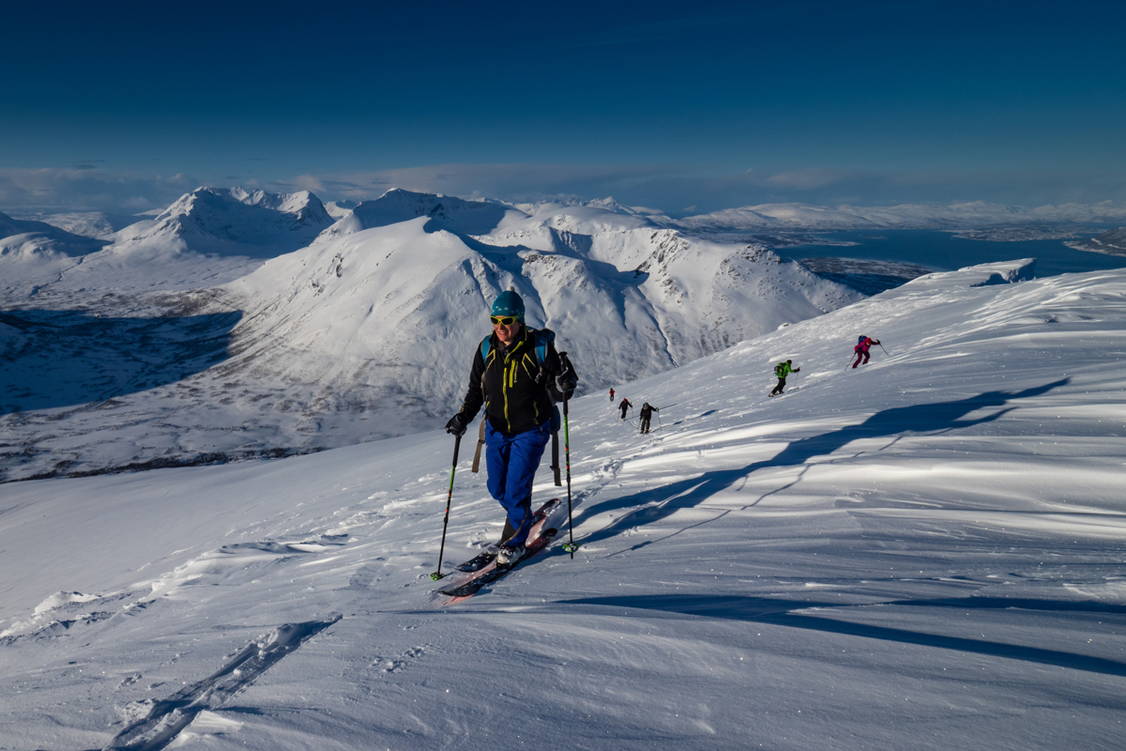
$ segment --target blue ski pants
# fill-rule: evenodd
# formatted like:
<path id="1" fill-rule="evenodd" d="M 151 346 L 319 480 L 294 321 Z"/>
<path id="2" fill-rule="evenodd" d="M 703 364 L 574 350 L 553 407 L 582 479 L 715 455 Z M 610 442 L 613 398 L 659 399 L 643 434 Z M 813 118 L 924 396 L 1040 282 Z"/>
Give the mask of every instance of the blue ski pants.
<path id="1" fill-rule="evenodd" d="M 513 535 L 503 542 L 508 545 L 524 545 L 532 523 L 531 498 L 534 477 L 551 434 L 551 421 L 530 430 L 512 435 L 508 435 L 496 430 L 486 421 L 486 460 L 488 475 L 487 486 L 490 493 L 506 511 L 508 524 L 514 531 Z"/>

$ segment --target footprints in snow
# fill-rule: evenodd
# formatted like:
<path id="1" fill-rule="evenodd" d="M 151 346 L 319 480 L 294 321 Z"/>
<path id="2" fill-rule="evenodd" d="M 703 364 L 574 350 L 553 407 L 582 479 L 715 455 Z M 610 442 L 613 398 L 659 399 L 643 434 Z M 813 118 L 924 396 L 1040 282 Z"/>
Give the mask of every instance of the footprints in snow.
<path id="1" fill-rule="evenodd" d="M 370 666 L 384 673 L 389 674 L 399 672 L 415 660 L 424 656 L 429 649 L 433 648 L 429 645 L 424 645 L 410 648 L 405 651 L 398 657 L 386 657 L 378 655 L 373 656 Z"/>

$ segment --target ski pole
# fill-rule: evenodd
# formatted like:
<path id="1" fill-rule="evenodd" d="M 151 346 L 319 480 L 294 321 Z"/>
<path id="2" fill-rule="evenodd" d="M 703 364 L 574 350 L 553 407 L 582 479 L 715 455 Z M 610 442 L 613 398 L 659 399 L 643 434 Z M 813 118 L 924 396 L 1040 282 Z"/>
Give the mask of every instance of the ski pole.
<path id="1" fill-rule="evenodd" d="M 569 542 L 563 546 L 564 550 L 570 553 L 572 560 L 577 547 L 574 543 L 573 534 L 572 500 L 571 483 L 571 470 L 569 436 L 569 399 L 564 397 L 563 406 L 564 446 L 566 473 L 567 498 L 568 506 L 568 526 Z"/>
<path id="2" fill-rule="evenodd" d="M 430 574 L 430 578 L 435 581 L 445 577 L 441 572 L 441 567 L 444 554 L 444 545 L 447 531 L 453 491 L 455 474 L 461 438 L 461 434 L 457 434 L 455 438 L 452 463 L 451 467 L 449 488 L 448 492 L 443 524 L 443 528 L 437 570 Z"/>
<path id="3" fill-rule="evenodd" d="M 881 342 L 879 345 L 884 352 L 889 356 L 890 356 L 890 354 L 882 344 Z"/>

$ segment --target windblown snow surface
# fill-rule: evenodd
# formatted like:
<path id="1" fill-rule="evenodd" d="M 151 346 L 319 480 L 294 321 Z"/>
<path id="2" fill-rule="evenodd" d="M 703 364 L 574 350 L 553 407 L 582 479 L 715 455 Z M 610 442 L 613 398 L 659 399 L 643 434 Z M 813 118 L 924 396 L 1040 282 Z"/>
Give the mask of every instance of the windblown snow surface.
<path id="1" fill-rule="evenodd" d="M 451 475 L 452 439 L 439 431 L 279 460 L 5 484 L 0 498 L 0 749 L 648 749 L 1121 749 L 1126 715 L 1126 439 L 1126 271 L 1104 271 L 1025 280 L 1026 263 L 1004 263 L 934 274 L 820 317 L 780 328 L 662 375 L 617 385 L 618 395 L 660 406 L 653 433 L 644 436 L 599 393 L 575 400 L 569 413 L 575 558 L 556 545 L 473 598 L 448 606 L 431 596 Z M 443 572 L 498 535 L 502 517 L 462 448 L 453 489 Z M 772 363 L 788 357 L 801 367 L 783 397 L 770 399 Z M 858 333 L 882 339 L 868 367 L 847 368 Z M 540 501 L 566 492 L 552 486 L 545 462 L 535 492 Z"/>

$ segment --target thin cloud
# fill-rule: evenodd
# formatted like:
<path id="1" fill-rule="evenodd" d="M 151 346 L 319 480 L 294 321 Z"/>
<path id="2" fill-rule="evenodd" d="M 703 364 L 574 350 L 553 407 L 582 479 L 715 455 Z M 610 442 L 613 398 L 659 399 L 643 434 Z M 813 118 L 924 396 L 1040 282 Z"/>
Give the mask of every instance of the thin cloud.
<path id="1" fill-rule="evenodd" d="M 95 166 L 90 168 L 48 168 L 32 169 L 0 168 L 0 208 L 17 209 L 21 208 L 119 211 L 123 209 L 140 210 L 163 207 L 184 193 L 198 186 L 197 181 L 183 174 L 167 176 L 112 173 Z"/>
<path id="2" fill-rule="evenodd" d="M 730 172 L 678 164 L 602 165 L 506 163 L 498 164 L 448 164 L 343 172 L 306 172 L 286 177 L 157 175 L 113 172 L 103 168 L 0 169 L 0 211 L 27 209 L 134 211 L 165 207 L 181 195 L 201 185 L 240 186 L 279 192 L 309 190 L 324 200 L 364 201 L 376 198 L 391 188 L 522 203 L 548 200 L 569 201 L 611 197 L 630 206 L 647 206 L 677 216 L 769 203 L 805 203 L 821 205 L 888 205 L 902 203 L 944 203 L 979 200 L 1029 206 L 1126 200 L 1126 178 L 1110 175 L 1012 173 L 900 172 L 852 171 L 829 167 L 809 167 L 787 170 L 736 167 Z"/>
<path id="3" fill-rule="evenodd" d="M 766 178 L 766 182 L 773 186 L 802 190 L 810 190 L 825 187 L 852 179 L 856 176 L 840 170 L 817 168 L 808 168 L 777 173 Z"/>

